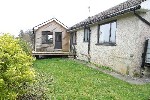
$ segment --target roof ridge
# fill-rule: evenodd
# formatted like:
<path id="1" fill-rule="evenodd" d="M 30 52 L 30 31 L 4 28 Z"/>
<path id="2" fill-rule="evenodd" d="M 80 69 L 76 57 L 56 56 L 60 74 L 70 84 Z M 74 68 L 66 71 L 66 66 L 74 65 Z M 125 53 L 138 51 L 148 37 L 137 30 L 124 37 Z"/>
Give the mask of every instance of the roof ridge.
<path id="1" fill-rule="evenodd" d="M 37 28 L 35 27 L 39 28 L 53 21 L 55 21 L 60 24 L 65 28 L 69 28 L 68 27 L 57 19 L 57 18 L 54 17 L 44 22 L 33 27 L 33 28 Z"/>
<path id="2" fill-rule="evenodd" d="M 125 1 L 113 7 L 109 8 L 108 9 L 101 12 L 95 15 L 90 17 L 90 21 L 89 23 L 89 18 L 86 19 L 76 24 L 69 28 L 69 30 L 75 29 L 79 27 L 82 27 L 88 25 L 90 24 L 88 23 L 92 24 L 90 23 L 95 23 L 103 20 L 109 18 L 119 15 L 123 14 L 127 12 L 129 12 L 133 10 L 140 9 L 141 6 L 139 5 L 143 2 L 147 0 L 128 0 L 126 1 Z"/>

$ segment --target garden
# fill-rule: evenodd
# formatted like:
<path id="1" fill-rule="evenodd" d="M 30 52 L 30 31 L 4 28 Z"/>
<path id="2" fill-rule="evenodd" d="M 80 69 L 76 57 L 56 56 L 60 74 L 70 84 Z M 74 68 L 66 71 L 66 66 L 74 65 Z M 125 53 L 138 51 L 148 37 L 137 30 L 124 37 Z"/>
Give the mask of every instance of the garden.
<path id="1" fill-rule="evenodd" d="M 81 63 L 76 60 L 72 60 L 67 58 L 58 58 L 40 59 L 36 59 L 31 56 L 31 52 L 30 48 L 27 43 L 19 38 L 15 38 L 9 34 L 5 34 L 0 37 L 0 100 L 150 100 L 150 84 L 138 85 L 131 84 L 113 77 L 100 71 L 91 68 L 86 65 Z"/>
<path id="2" fill-rule="evenodd" d="M 146 100 L 150 99 L 150 84 L 139 85 L 131 84 L 113 77 L 109 75 L 103 73 L 99 71 L 88 67 L 84 64 L 82 64 L 75 60 L 72 60 L 56 58 L 55 59 L 51 59 L 37 60 L 34 62 L 34 69 L 37 71 L 43 72 L 49 76 L 49 75 L 52 77 L 47 77 L 47 78 L 52 80 L 50 85 L 49 83 L 49 88 L 51 92 L 49 92 L 49 96 L 51 100 Z"/>

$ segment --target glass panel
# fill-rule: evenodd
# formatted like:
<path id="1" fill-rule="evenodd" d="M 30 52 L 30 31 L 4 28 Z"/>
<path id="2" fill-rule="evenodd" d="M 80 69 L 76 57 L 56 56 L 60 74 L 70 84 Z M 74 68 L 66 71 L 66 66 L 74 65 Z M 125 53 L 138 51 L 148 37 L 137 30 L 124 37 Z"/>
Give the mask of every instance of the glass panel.
<path id="1" fill-rule="evenodd" d="M 99 41 L 100 43 L 109 42 L 110 30 L 110 23 L 102 25 L 100 27 L 99 37 Z"/>
<path id="2" fill-rule="evenodd" d="M 42 43 L 44 44 L 53 43 L 53 33 L 49 31 L 42 31 Z"/>
<path id="3" fill-rule="evenodd" d="M 48 35 L 48 40 L 52 38 L 52 35 Z"/>
<path id="4" fill-rule="evenodd" d="M 89 29 L 85 29 L 84 37 L 84 41 L 87 42 L 89 39 Z"/>
<path id="5" fill-rule="evenodd" d="M 56 42 L 61 42 L 61 39 L 62 41 L 61 33 L 56 33 Z"/>
<path id="6" fill-rule="evenodd" d="M 53 35 L 48 35 L 48 43 L 53 43 Z"/>
<path id="7" fill-rule="evenodd" d="M 89 29 L 87 29 L 87 41 L 89 41 Z"/>
<path id="8" fill-rule="evenodd" d="M 46 40 L 47 35 L 46 37 L 46 35 L 42 35 L 42 43 L 46 43 L 47 38 Z"/>
<path id="9" fill-rule="evenodd" d="M 114 23 L 111 23 L 111 33 L 110 42 L 115 43 L 116 41 L 116 28 L 117 30 L 116 26 L 116 22 L 112 22 Z"/>

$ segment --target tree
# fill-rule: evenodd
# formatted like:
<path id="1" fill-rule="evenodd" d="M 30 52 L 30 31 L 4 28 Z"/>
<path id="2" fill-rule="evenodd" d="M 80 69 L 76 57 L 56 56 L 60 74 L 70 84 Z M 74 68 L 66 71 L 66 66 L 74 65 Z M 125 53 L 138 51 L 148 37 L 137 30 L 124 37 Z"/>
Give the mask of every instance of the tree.
<path id="1" fill-rule="evenodd" d="M 26 42 L 30 45 L 31 49 L 33 49 L 34 39 L 34 35 L 32 31 L 33 30 L 25 30 L 27 31 L 20 30 L 20 34 L 18 36 L 19 38 Z"/>

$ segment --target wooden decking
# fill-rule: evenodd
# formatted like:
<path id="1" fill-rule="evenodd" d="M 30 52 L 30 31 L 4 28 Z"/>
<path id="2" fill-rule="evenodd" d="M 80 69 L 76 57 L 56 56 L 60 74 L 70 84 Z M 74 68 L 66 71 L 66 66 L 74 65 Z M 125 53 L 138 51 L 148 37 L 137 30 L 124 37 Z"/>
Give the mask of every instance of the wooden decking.
<path id="1" fill-rule="evenodd" d="M 45 56 L 49 55 L 56 56 L 54 55 L 67 56 L 74 56 L 74 54 L 69 52 L 64 52 L 60 51 L 54 52 L 34 52 L 33 50 L 32 55 L 35 56 Z"/>

